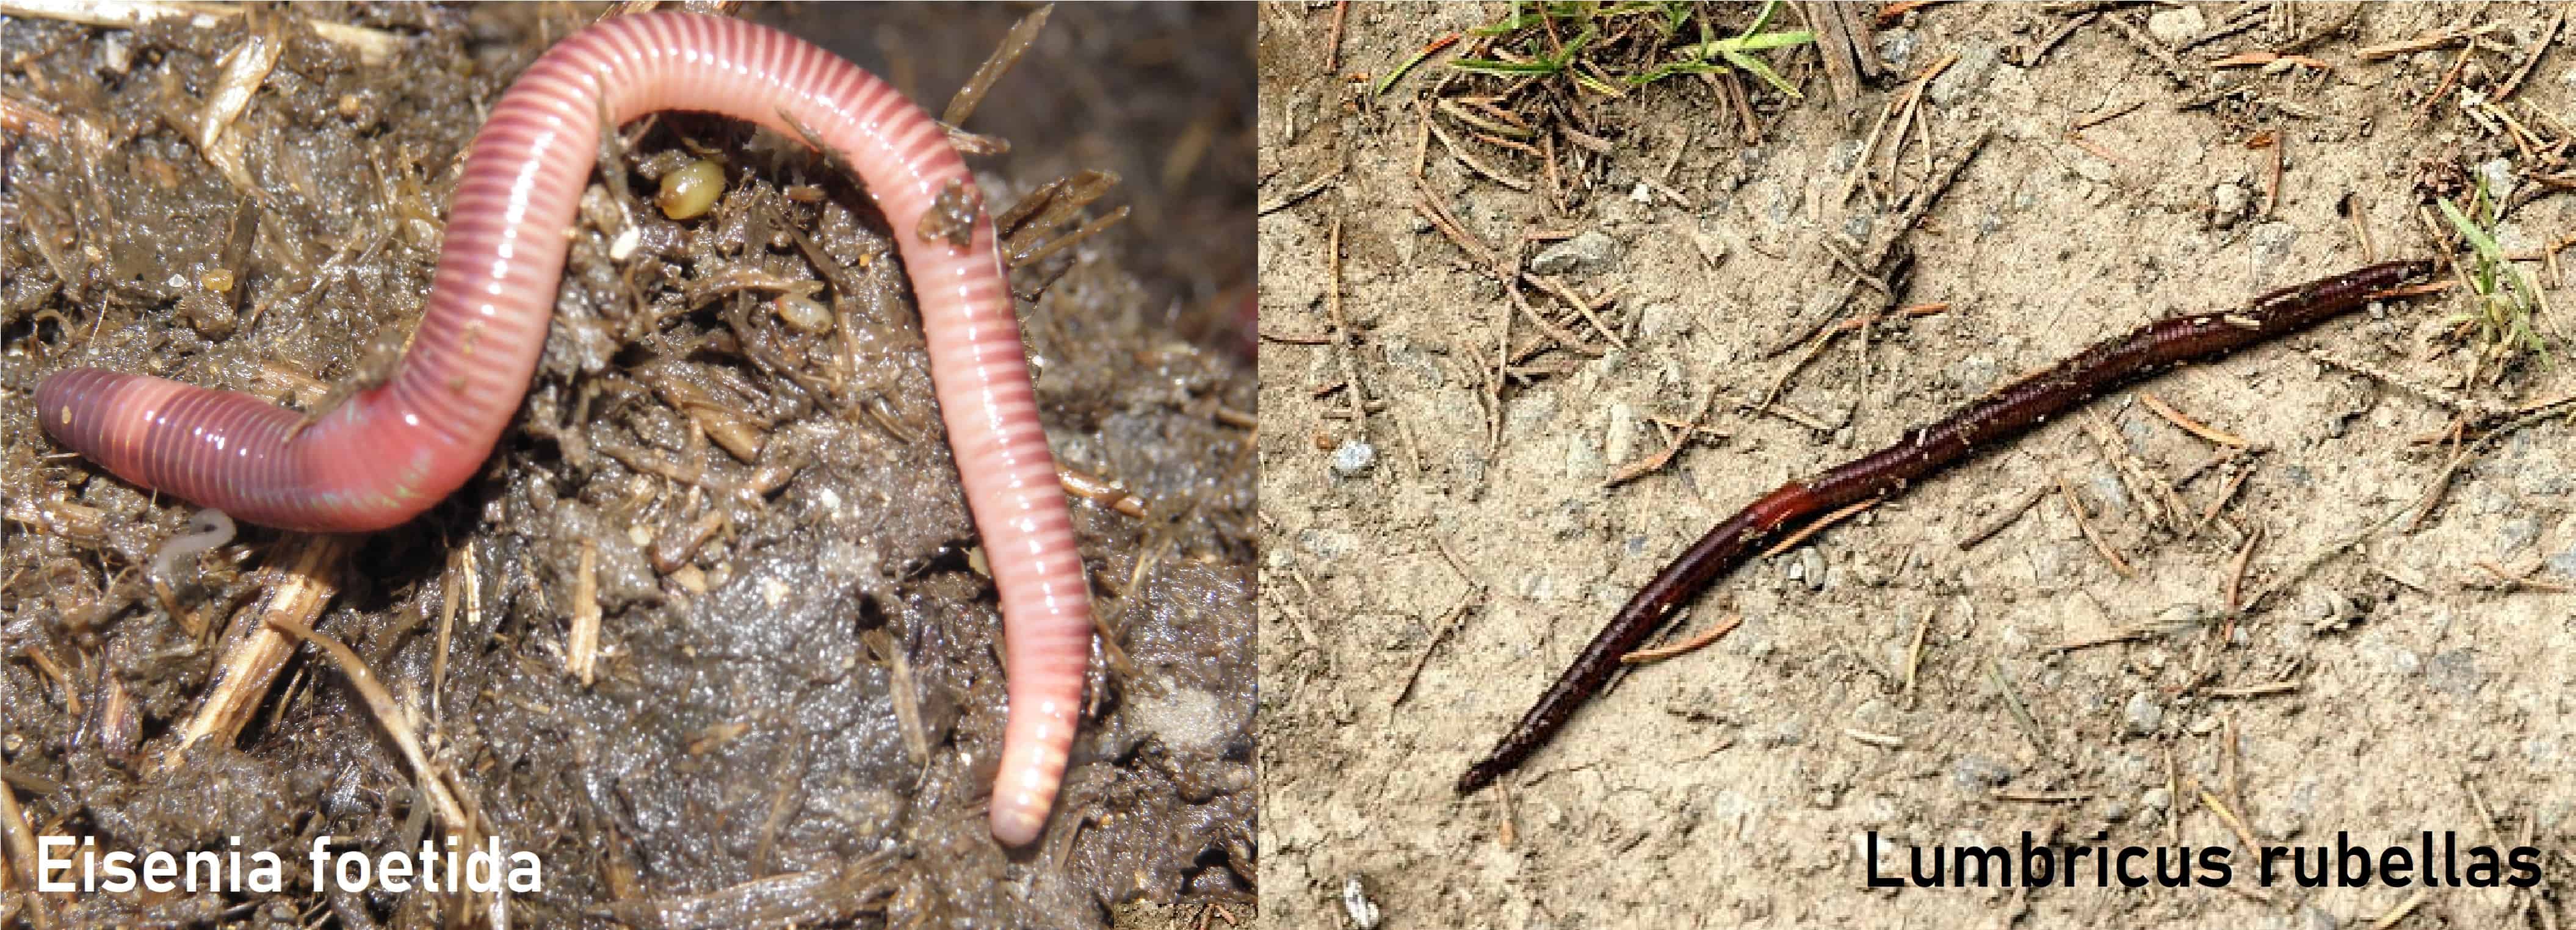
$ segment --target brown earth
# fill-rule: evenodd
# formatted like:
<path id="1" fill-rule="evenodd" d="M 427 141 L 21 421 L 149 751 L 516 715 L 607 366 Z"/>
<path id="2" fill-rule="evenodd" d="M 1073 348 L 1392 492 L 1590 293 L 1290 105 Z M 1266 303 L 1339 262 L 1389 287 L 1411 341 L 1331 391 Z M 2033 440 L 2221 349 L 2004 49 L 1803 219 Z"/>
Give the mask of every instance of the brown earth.
<path id="1" fill-rule="evenodd" d="M 351 645 L 407 708 L 437 761 L 499 836 L 544 858 L 546 890 L 510 902 L 518 926 L 819 925 L 1165 926 L 1252 914 L 1252 464 L 1244 420 L 1255 398 L 1230 309 L 1251 275 L 1251 75 L 1242 63 L 1249 8 L 1066 6 L 965 128 L 1009 139 L 1015 153 L 977 162 L 997 206 L 1082 168 L 1125 176 L 1090 215 L 1133 206 L 1127 222 L 1017 273 L 1022 304 L 1051 442 L 1069 467 L 1122 481 L 1150 507 L 1142 519 L 1078 501 L 1076 525 L 1126 664 L 1100 677 L 1059 815 L 1033 850 L 1006 854 L 987 835 L 983 811 L 1003 714 L 993 595 L 982 577 L 900 277 L 852 270 L 891 245 L 860 190 L 796 147 L 720 119 L 670 115 L 628 131 L 625 177 L 646 245 L 621 265 L 596 222 L 581 226 L 528 408 L 477 481 L 406 528 L 351 541 L 318 628 Z M 370 854 L 414 846 L 424 827 L 411 770 L 339 672 L 305 649 L 235 739 L 158 765 L 202 700 L 222 643 L 183 632 L 182 616 L 248 620 L 304 538 L 254 529 L 155 596 L 139 570 L 193 509 L 110 478 L 33 429 L 25 392 L 68 363 L 136 370 L 312 404 L 350 374 L 371 334 L 417 317 L 459 155 L 485 107 L 545 46 L 598 14 L 560 5 L 353 5 L 124 30 L 0 17 L 0 92 L 11 106 L 0 179 L 0 353 L 10 402 L 0 406 L 0 757 L 25 830 L 93 836 L 107 849 L 277 849 L 289 864 L 288 895 L 5 895 L 0 927 L 154 923 L 440 926 L 464 902 L 425 895 L 304 895 L 303 853 L 320 834 Z M 876 69 L 938 108 L 1027 8 L 938 7 L 751 9 Z M 190 140 L 221 55 L 256 28 L 294 37 L 236 124 L 247 185 L 230 182 Z M 785 329 L 762 301 L 686 302 L 689 283 L 752 267 L 791 280 L 836 279 L 853 346 Z M 723 205 L 703 221 L 668 222 L 641 199 L 693 146 L 723 154 L 733 181 Z M 695 387 L 767 440 L 751 462 L 724 455 L 665 393 Z M 565 674 L 566 624 L 585 606 L 583 575 L 595 576 L 603 652 L 591 687 Z M 391 33 L 401 57 L 372 67 L 289 20 L 327 19 Z M 838 268 L 753 241 L 762 216 L 788 216 Z M 199 284 L 214 269 L 238 280 L 221 298 Z M 818 205 L 783 197 L 793 184 L 822 185 Z M 764 497 L 731 490 L 785 475 Z"/>
<path id="2" fill-rule="evenodd" d="M 1934 5 L 1881 24 L 1874 42 L 1892 73 L 1837 101 L 1812 48 L 1770 54 L 1802 100 L 1746 82 L 1755 130 L 1714 82 L 1680 77 L 1611 99 L 1556 84 L 1512 98 L 1527 113 L 1551 105 L 1611 151 L 1550 139 L 1558 164 L 1489 142 L 1422 100 L 1498 93 L 1502 79 L 1454 74 L 1445 49 L 1378 98 L 1371 85 L 1433 39 L 1504 19 L 1510 6 L 1351 4 L 1331 69 L 1331 5 L 1265 5 L 1259 20 L 1263 372 L 1262 755 L 1265 915 L 1285 926 L 1345 926 L 1352 883 L 1391 926 L 2333 926 L 2410 911 L 2399 926 L 2564 926 L 2576 917 L 2576 693 L 2576 426 L 2561 414 L 2474 448 L 2447 480 L 2454 410 L 2399 381 L 2509 407 L 2576 395 L 2573 255 L 2519 263 L 2544 286 L 2547 356 L 2478 367 L 2446 319 L 2471 306 L 2461 290 L 2385 306 L 2112 396 L 1716 583 L 1665 636 L 1678 642 L 1740 615 L 1744 625 L 1713 646 L 1629 673 L 1500 787 L 1462 798 L 1451 789 L 1637 586 L 1714 522 L 1770 488 L 1885 445 L 1993 387 L 2114 332 L 2390 257 L 2463 255 L 2427 205 L 2489 169 L 2528 192 L 2497 228 L 2506 251 L 2528 255 L 2576 231 L 2576 197 L 2532 177 L 2565 170 L 2576 86 L 2565 29 L 2503 107 L 2534 134 L 2518 147 L 2498 119 L 2461 103 L 2493 95 L 2548 38 L 2564 8 L 2533 5 Z M 2131 893 L 2084 888 L 1865 889 L 1864 836 L 1877 832 L 1882 874 L 1906 874 L 1910 847 L 2013 844 L 2023 832 L 2093 847 L 2245 845 L 2222 806 L 2260 843 L 2392 845 L 2426 831 L 2543 850 L 2540 890 L 2258 887 L 2243 848 L 2229 888 Z M 1528 267 L 1570 233 L 1601 233 L 1608 247 L 1562 277 L 1584 297 L 1615 292 L 1596 326 L 1534 288 L 1527 298 L 1598 359 L 1557 346 L 1416 202 Z M 1893 302 L 1949 309 L 1840 336 L 1809 361 L 1799 336 L 1850 311 L 1810 297 L 1848 282 L 1825 246 L 1834 237 L 1911 247 L 1915 267 Z M 1913 229 L 1898 215 L 1947 155 L 1983 131 L 1991 140 Z M 1881 113 L 1931 64 L 1957 56 L 1926 92 L 1916 129 L 1864 148 Z M 2237 52 L 2275 50 L 2351 16 L 2302 52 L 2331 70 L 2212 67 Z M 2433 30 L 2484 25 L 2482 38 L 2366 62 L 2359 51 Z M 2231 457 L 2148 408 L 2148 395 L 2259 450 Z M 1664 467 L 1622 484 L 1609 476 L 1668 447 L 1660 420 L 1701 426 Z M 2240 21 L 2245 28 L 2159 59 L 2172 40 Z M 1752 13 L 1740 5 L 1703 13 L 1731 35 Z M 1332 345 L 1338 227 L 1338 299 L 1350 347 Z M 2240 616 L 2229 602 L 2276 589 Z M 1452 140 L 1423 134 L 1426 108 Z"/>

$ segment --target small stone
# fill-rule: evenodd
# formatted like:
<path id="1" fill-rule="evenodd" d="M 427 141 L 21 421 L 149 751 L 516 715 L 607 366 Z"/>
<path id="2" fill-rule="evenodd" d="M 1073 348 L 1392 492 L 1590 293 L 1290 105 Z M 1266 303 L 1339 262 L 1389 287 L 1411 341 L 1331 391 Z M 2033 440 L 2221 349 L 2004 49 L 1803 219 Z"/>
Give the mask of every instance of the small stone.
<path id="1" fill-rule="evenodd" d="M 2000 372 L 2000 367 L 1994 355 L 1973 351 L 1949 367 L 1948 374 L 1953 384 L 1968 391 L 1982 393 L 1985 388 L 1995 384 Z"/>
<path id="2" fill-rule="evenodd" d="M 1819 551 L 1811 546 L 1800 548 L 1799 560 L 1804 569 L 1802 573 L 1804 579 L 1810 589 L 1821 591 L 1826 587 L 1828 572 L 1826 561 Z"/>
<path id="3" fill-rule="evenodd" d="M 2551 571 L 2568 580 L 2576 580 L 2576 547 L 2572 547 L 2550 558 L 2546 563 Z"/>
<path id="4" fill-rule="evenodd" d="M 1655 303 L 1640 311 L 1638 333 L 1641 340 L 1650 343 L 1662 341 L 1689 333 L 1694 319 L 1678 305 L 1670 303 Z"/>
<path id="5" fill-rule="evenodd" d="M 2102 464 L 2093 469 L 2087 476 L 2087 487 L 2095 498 L 2101 501 L 2108 510 L 2117 512 L 2129 509 L 2130 499 L 2126 487 L 2115 468 L 2107 464 Z"/>
<path id="6" fill-rule="evenodd" d="M 2439 653 L 2426 663 L 2424 671 L 2427 685 L 2437 691 L 2460 697 L 2468 697 L 2478 689 L 2483 677 L 2476 667 L 2473 650 L 2460 648 Z"/>
<path id="7" fill-rule="evenodd" d="M 2476 170 L 2483 185 L 2491 198 L 2500 203 L 2509 203 L 2517 185 L 2516 174 L 2509 159 L 2499 157 L 2479 164 Z"/>
<path id="8" fill-rule="evenodd" d="M 1378 906 L 1368 898 L 1360 874 L 1349 875 L 1341 891 L 1347 914 L 1358 930 L 1375 930 L 1381 918 L 1381 912 Z"/>
<path id="9" fill-rule="evenodd" d="M 2257 226 L 2251 235 L 2254 256 L 2259 268 L 2277 268 L 2286 257 L 2299 232 L 2295 225 L 2282 221 L 2271 221 Z"/>
<path id="10" fill-rule="evenodd" d="M 1634 444 L 1636 429 L 1634 412 L 1630 405 L 1623 403 L 1614 403 L 1609 406 L 1607 416 L 1608 422 L 1604 439 L 1604 460 L 1615 467 L 1630 462 L 1635 455 Z"/>
<path id="11" fill-rule="evenodd" d="M 2008 783 L 2014 774 L 2011 768 L 1988 757 L 1970 754 L 1961 756 L 1954 764 L 1951 772 L 1954 783 L 1965 793 L 1980 794 Z"/>
<path id="12" fill-rule="evenodd" d="M 2134 737 L 2145 737 L 2154 735 L 2160 727 L 2164 711 L 2148 692 L 2140 691 L 2133 694 L 2126 704 L 2124 710 L 2124 725 L 2128 734 Z"/>
<path id="13" fill-rule="evenodd" d="M 2117 176 L 2116 167 L 2107 159 L 2087 153 L 2077 153 L 2070 160 L 2071 165 L 2077 175 L 2096 184 L 2110 184 Z M 2091 198 L 2088 194 L 2088 203 Z"/>
<path id="14" fill-rule="evenodd" d="M 97 46 L 99 69 L 109 74 L 123 75 L 130 71 L 133 57 L 132 30 L 105 30 Z"/>
<path id="15" fill-rule="evenodd" d="M 2338 922 L 2335 917 L 2313 904 L 2301 906 L 2298 914 L 2300 930 L 2337 930 Z"/>
<path id="16" fill-rule="evenodd" d="M 1588 509 L 1582 500 L 1565 500 L 1549 510 L 1547 521 L 1550 532 L 1557 539 L 1570 540 L 1582 535 L 1590 528 Z"/>
<path id="17" fill-rule="evenodd" d="M 1639 204 L 1651 204 L 1653 200 L 1653 194 L 1651 189 L 1645 182 L 1641 181 L 1632 188 L 1629 196 L 1632 201 Z"/>
<path id="18" fill-rule="evenodd" d="M 1540 274 L 1560 274 L 1580 268 L 1594 268 L 1608 263 L 1616 254 L 1617 245 L 1609 236 L 1596 230 L 1582 233 L 1541 252 L 1531 265 L 1531 271 Z"/>
<path id="19" fill-rule="evenodd" d="M 1876 34 L 1879 56 L 1886 65 L 1899 71 L 1906 70 L 1912 53 L 1918 44 L 1916 33 L 1912 29 L 1889 29 Z"/>
<path id="20" fill-rule="evenodd" d="M 2218 184 L 2213 190 L 2213 225 L 2222 228 L 2233 226 L 2245 217 L 2251 205 L 2250 193 L 2241 185 L 2231 182 Z"/>
<path id="21" fill-rule="evenodd" d="M 2540 528 L 2536 518 L 2526 515 L 2510 519 L 2500 528 L 2499 556 L 2510 556 L 2533 544 L 2539 535 Z"/>
<path id="22" fill-rule="evenodd" d="M 2149 17 L 2147 27 L 2149 33 L 2169 48 L 2199 35 L 2206 30 L 2205 16 L 2197 9 L 2191 6 L 2186 6 L 2160 12 Z"/>
<path id="23" fill-rule="evenodd" d="M 1693 233 L 1693 241 L 1705 262 L 1714 269 L 1730 252 L 1731 247 L 1728 241 L 1723 237 L 1714 233 L 1704 232 Z"/>
<path id="24" fill-rule="evenodd" d="M 2141 794 L 2139 802 L 2141 807 L 2151 810 L 2161 811 L 2166 810 L 2170 807 L 2172 799 L 2171 792 L 2165 788 L 2158 787 L 2149 789 Z"/>
<path id="25" fill-rule="evenodd" d="M 1331 469 L 1338 477 L 1351 478 L 1366 473 L 1373 466 L 1376 454 L 1374 446 L 1363 440 L 1353 439 L 1345 442 L 1335 451 L 1331 463 Z"/>
<path id="26" fill-rule="evenodd" d="M 1757 743 L 1766 748 L 1780 748 L 1800 745 L 1804 742 L 1806 734 L 1806 724 L 1803 720 L 1790 719 L 1781 722 L 1757 738 Z"/>
<path id="27" fill-rule="evenodd" d="M 1318 528 L 1310 528 L 1299 532 L 1299 547 L 1323 561 L 1334 561 L 1354 551 L 1360 545 L 1356 535 L 1343 531 Z"/>
<path id="28" fill-rule="evenodd" d="M 1857 137 L 1835 142 L 1828 150 L 1828 170 L 1837 174 L 1848 172 L 1857 162 L 1861 149 L 1862 142 Z"/>
<path id="29" fill-rule="evenodd" d="M 1868 240 L 1874 227 L 1875 218 L 1873 214 L 1862 212 L 1855 212 L 1845 219 L 1842 232 L 1855 241 L 1864 241 Z"/>
<path id="30" fill-rule="evenodd" d="M 1949 106 L 1965 95 L 1982 87 L 1990 78 L 2000 59 L 1996 48 L 1989 44 L 1974 44 L 1962 51 L 1957 62 L 1935 79 L 1927 92 L 1935 104 Z"/>

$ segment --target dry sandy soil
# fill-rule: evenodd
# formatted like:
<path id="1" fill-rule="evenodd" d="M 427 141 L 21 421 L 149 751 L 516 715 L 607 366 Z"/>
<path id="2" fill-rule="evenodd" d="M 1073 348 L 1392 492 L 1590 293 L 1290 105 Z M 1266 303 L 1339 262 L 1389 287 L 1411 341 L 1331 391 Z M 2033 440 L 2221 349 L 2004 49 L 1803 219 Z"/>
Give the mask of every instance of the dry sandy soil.
<path id="1" fill-rule="evenodd" d="M 1489 4 L 1350 7 L 1334 54 L 1330 5 L 1265 5 L 1259 18 L 1262 312 L 1262 883 L 1266 915 L 1289 927 L 1348 926 L 1352 883 L 1388 926 L 2079 925 L 2334 927 L 2406 912 L 2399 926 L 2563 927 L 2576 920 L 2576 738 L 2576 428 L 2563 413 L 2454 455 L 2438 442 L 2461 404 L 2519 406 L 2576 394 L 2576 255 L 2521 263 L 2545 288 L 2548 360 L 2474 367 L 2446 320 L 2471 306 L 2462 289 L 2394 303 L 2109 397 L 1719 582 L 1665 636 L 1683 640 L 1739 615 L 1743 625 L 1710 647 L 1632 671 L 1501 786 L 1461 798 L 1451 785 L 1520 715 L 1633 589 L 1713 523 L 1769 488 L 1878 448 L 1989 389 L 2112 333 L 2390 257 L 2466 254 L 2422 217 L 2483 171 L 2523 192 L 2565 165 L 2576 81 L 2565 31 L 2502 106 L 2536 133 L 2528 150 L 2462 104 L 2498 93 L 2566 13 L 2538 5 L 1930 6 L 1880 24 L 1874 43 L 1893 73 L 1838 101 L 1812 49 L 1770 56 L 1804 98 L 1755 89 L 1753 132 L 1713 81 L 1673 79 L 1613 100 L 1556 86 L 1514 99 L 1574 116 L 1609 152 L 1551 139 L 1558 164 L 1485 141 L 1435 108 L 1448 140 L 1423 137 L 1421 100 L 1496 93 L 1500 79 L 1451 77 L 1446 48 L 1379 97 L 1370 87 L 1426 43 L 1509 15 Z M 2422 830 L 2541 850 L 2537 890 L 2256 887 L 2246 849 L 2227 889 L 1865 889 L 1865 834 L 1878 833 L 1882 871 L 1903 875 L 1911 846 L 2012 844 L 2026 829 L 2062 843 L 2126 847 L 2409 842 Z M 1527 299 L 1599 358 L 1557 346 L 1416 202 L 1528 267 L 1573 232 L 1609 240 L 1561 276 L 1584 297 L 1615 292 L 1596 326 L 1535 289 Z M 1852 311 L 1812 297 L 1847 282 L 1827 243 L 1910 246 L 1915 268 L 1894 302 L 1948 310 L 1843 334 L 1810 360 L 1799 335 Z M 2505 251 L 2529 256 L 2576 231 L 2576 194 L 2525 197 L 2497 228 Z M 1912 229 L 1894 228 L 1936 164 L 1985 131 L 1991 140 Z M 1910 131 L 1864 146 L 1885 107 L 1951 55 Z M 2342 22 L 2297 51 L 2330 68 L 2213 68 L 2238 52 L 2272 51 Z M 2368 47 L 2482 24 L 2479 40 L 2363 61 Z M 2234 456 L 2149 409 L 2146 394 L 2254 447 Z M 1665 450 L 1673 422 L 1700 426 L 1661 469 L 1611 485 L 1614 470 Z M 1721 29 L 1742 28 L 1747 7 L 1712 12 Z M 2177 52 L 2174 40 L 2244 26 Z"/>

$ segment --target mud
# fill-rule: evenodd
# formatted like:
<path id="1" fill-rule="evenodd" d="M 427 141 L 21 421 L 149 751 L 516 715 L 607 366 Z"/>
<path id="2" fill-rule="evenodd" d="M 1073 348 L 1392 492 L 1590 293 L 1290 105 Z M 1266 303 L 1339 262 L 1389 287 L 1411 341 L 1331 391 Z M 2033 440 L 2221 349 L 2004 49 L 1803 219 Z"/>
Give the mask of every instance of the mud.
<path id="1" fill-rule="evenodd" d="M 2576 394 L 2565 268 L 2527 260 L 2548 296 L 2552 359 L 2479 368 L 2450 335 L 2459 292 L 2357 314 L 2306 336 L 2126 390 L 1720 581 L 1663 635 L 1672 644 L 1742 618 L 1716 645 L 1631 671 L 1502 786 L 1461 798 L 1452 789 L 1632 591 L 1712 524 L 1772 487 L 1888 444 L 1983 392 L 2115 332 L 2388 257 L 2449 251 L 2417 213 L 2499 158 L 2516 177 L 2554 164 L 2461 112 L 2461 88 L 2498 88 L 2550 28 L 2551 7 L 2283 5 L 2184 53 L 2179 76 L 2126 34 L 2172 6 L 1930 5 L 1879 26 L 1890 75 L 1839 101 L 1811 51 L 1770 56 L 1802 100 L 1746 82 L 1745 103 L 1694 77 L 1606 96 L 1523 90 L 1509 104 L 1559 116 L 1609 149 L 1554 139 L 1558 167 L 1444 122 L 1457 147 L 1526 192 L 1468 167 L 1418 124 L 1426 98 L 1501 94 L 1502 80 L 1452 76 L 1443 50 L 1378 98 L 1374 85 L 1433 40 L 1502 20 L 1502 5 L 1351 6 L 1331 71 L 1332 7 L 1279 4 L 1260 15 L 1262 200 L 1326 186 L 1263 217 L 1263 881 L 1267 916 L 1288 925 L 1348 925 L 1355 897 L 1387 927 L 1799 925 L 2335 926 L 2412 913 L 2402 925 L 2566 923 L 2576 829 L 2576 707 L 2562 685 L 2576 674 L 2575 428 L 2561 414 L 2478 450 L 2446 479 L 2454 411 L 2393 379 L 2514 407 Z M 2085 888 L 1867 890 L 1863 856 L 1902 871 L 1909 846 L 2010 844 L 2022 831 L 2093 846 L 2243 845 L 2204 790 L 2264 843 L 2411 842 L 2421 829 L 2545 849 L 2551 892 L 2270 887 L 2124 893 Z M 1843 334 L 1809 359 L 1800 333 L 1869 306 L 1814 302 L 1850 279 L 1832 255 L 1893 238 L 1913 250 L 1913 274 L 1886 303 L 1948 308 Z M 1526 299 L 1600 357 L 1558 347 L 1425 212 L 1441 213 L 1524 269 L 1544 260 L 1585 299 L 1611 293 L 1598 327 L 1533 287 Z M 2576 198 L 2555 192 L 2525 199 L 2498 230 L 2526 255 L 2576 230 Z M 2463 24 L 2474 11 L 2499 40 L 2465 59 L 2457 46 L 2362 62 L 2357 50 Z M 2279 48 L 2353 14 L 2352 23 L 2305 48 L 2332 71 L 2213 68 L 2224 55 Z M 2560 114 L 2576 102 L 2563 36 L 2512 98 Z M 1901 218 L 1942 157 L 1985 130 L 1992 140 L 1918 224 Z M 1914 128 L 1862 153 L 1883 108 L 1949 55 Z M 2148 409 L 2148 393 L 2263 450 L 2233 458 Z M 2276 198 L 2269 150 L 2245 143 L 2267 129 L 2287 140 Z M 1692 430 L 1663 466 L 1614 484 L 1613 472 L 1659 454 Z M 2279 593 L 2231 622 L 2227 602 L 2278 585 Z M 1720 35 L 1743 28 L 1749 6 L 1708 12 Z M 2314 349 L 2388 373 L 2368 377 L 2316 360 Z M 2239 7 L 2193 9 L 2212 28 Z M 2240 81 L 2208 106 L 2176 104 Z M 1353 336 L 1335 345 L 1334 299 Z"/>
<path id="2" fill-rule="evenodd" d="M 1247 7 L 1065 8 L 965 128 L 1009 139 L 1013 154 L 975 164 L 997 209 L 1054 178 L 1103 167 L 1127 178 L 1082 218 L 1131 205 L 1127 222 L 1015 272 L 1049 438 L 1066 466 L 1117 480 L 1149 506 L 1144 518 L 1077 501 L 1076 526 L 1117 651 L 1095 660 L 1095 703 L 1050 832 L 1019 855 L 995 847 L 982 815 L 1003 719 L 997 616 L 933 403 L 915 318 L 884 225 L 852 182 L 794 144 L 715 118 L 668 114 L 626 129 L 620 177 L 588 191 L 536 386 L 482 476 L 412 525 L 361 540 L 318 627 L 348 643 L 408 706 L 425 741 L 498 835 L 546 862 L 546 889 L 510 901 L 521 925 L 1160 925 L 1251 914 L 1254 879 L 1252 523 L 1251 383 L 1227 299 L 1250 281 L 1250 75 L 1241 62 Z M 357 7 L 333 18 L 401 36 L 399 66 L 371 66 L 264 10 L 217 26 L 115 30 L 11 18 L 0 41 L 0 93 L 40 102 L 66 129 L 20 135 L 9 153 L 0 330 L 10 371 L 1 456 L 0 626 L 8 782 L 37 832 L 92 835 L 111 849 L 271 848 L 289 862 L 293 890 L 315 836 L 368 853 L 416 846 L 425 826 L 408 767 L 339 674 L 307 649 L 238 739 L 153 770 L 205 688 L 211 648 L 182 617 L 216 623 L 257 596 L 255 569 L 290 541 L 260 529 L 200 560 L 164 601 L 139 569 L 192 513 L 61 454 L 31 425 L 24 392 L 65 363 L 121 367 L 313 406 L 358 377 L 376 333 L 407 329 L 426 291 L 458 157 L 486 104 L 547 44 L 595 14 L 556 6 Z M 890 76 L 936 110 L 1018 13 L 1013 9 L 753 9 Z M 298 896 L 45 898 L 48 920 L 256 922 L 329 910 L 343 926 L 435 926 L 463 903 L 426 895 Z M 234 125 L 245 188 L 191 142 L 197 105 L 245 29 L 290 36 L 272 74 Z M 651 206 L 654 177 L 708 152 L 726 163 L 727 193 L 709 217 L 673 222 Z M 603 629 L 592 683 L 566 672 L 568 625 L 595 606 Z M 816 294 L 837 325 L 816 334 L 780 318 L 779 291 Z M 640 227 L 636 254 L 611 261 L 608 228 Z"/>

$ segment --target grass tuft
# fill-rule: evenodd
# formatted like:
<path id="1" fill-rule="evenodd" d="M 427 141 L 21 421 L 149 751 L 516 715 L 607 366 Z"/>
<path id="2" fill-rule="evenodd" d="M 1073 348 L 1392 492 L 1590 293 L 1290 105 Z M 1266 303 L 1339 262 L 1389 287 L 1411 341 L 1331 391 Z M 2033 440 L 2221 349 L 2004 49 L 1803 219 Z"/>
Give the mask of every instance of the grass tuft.
<path id="1" fill-rule="evenodd" d="M 2463 211 L 2446 197 L 2436 201 L 2439 209 L 2471 247 L 2473 257 L 2462 268 L 2472 289 L 2475 306 L 2452 317 L 2453 324 L 2472 329 L 2489 354 L 2506 357 L 2521 354 L 2544 355 L 2548 343 L 2532 323 L 2541 303 L 2539 288 L 2528 272 L 2510 261 L 2488 228 L 2495 223 L 2496 205 L 2482 182 L 2471 194 L 2469 211 Z"/>
<path id="2" fill-rule="evenodd" d="M 1721 37 L 1688 0 L 1606 3 L 1596 2 L 1514 3 L 1512 14 L 1500 22 L 1470 31 L 1488 39 L 1494 57 L 1459 58 L 1449 63 L 1457 70 L 1503 77 L 1547 77 L 1563 75 L 1583 89 L 1607 96 L 1623 96 L 1625 89 L 1643 86 L 1679 74 L 1739 71 L 1755 76 L 1792 99 L 1801 95 L 1758 55 L 1815 41 L 1815 33 L 1807 30 L 1762 31 L 1778 8 L 1777 0 L 1766 1 L 1741 33 Z M 1696 25 L 1696 40 L 1682 38 L 1685 26 Z"/>

